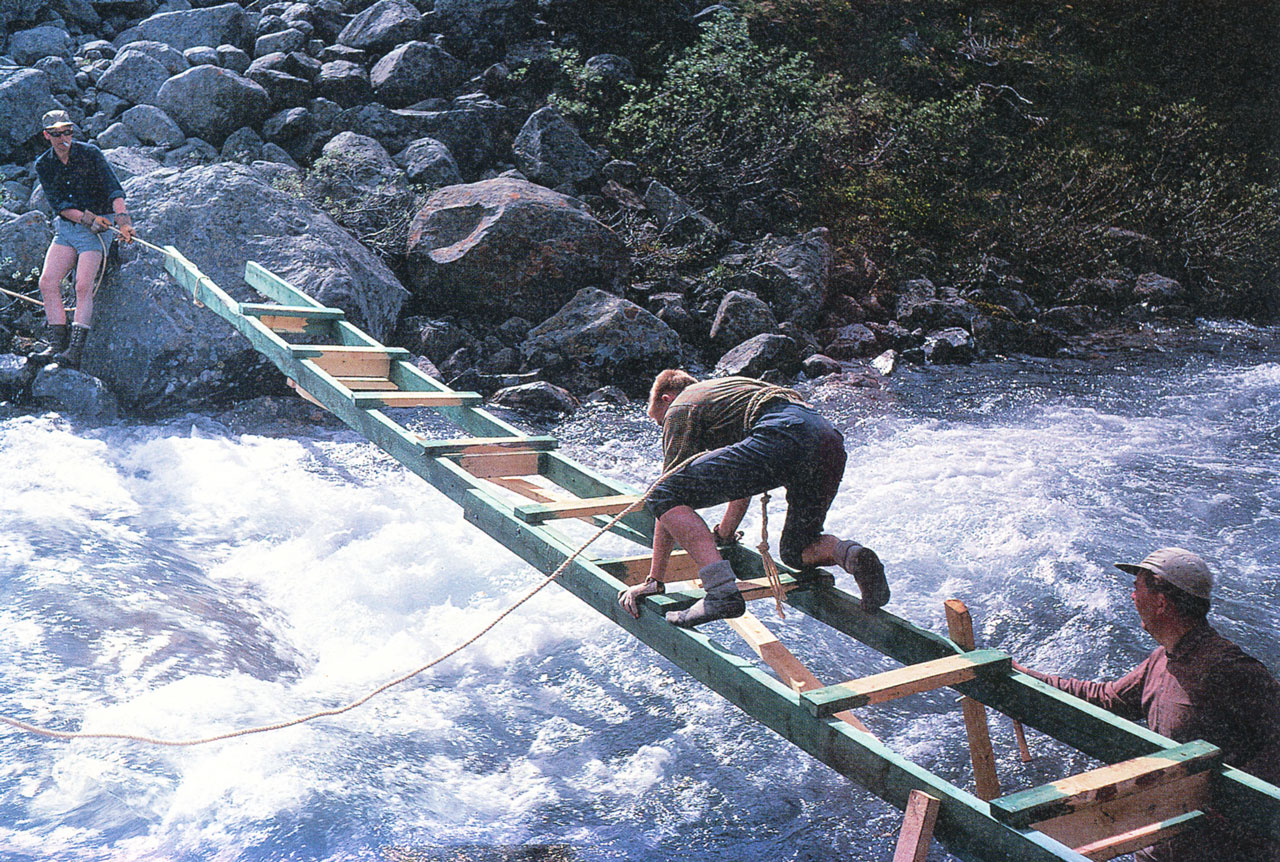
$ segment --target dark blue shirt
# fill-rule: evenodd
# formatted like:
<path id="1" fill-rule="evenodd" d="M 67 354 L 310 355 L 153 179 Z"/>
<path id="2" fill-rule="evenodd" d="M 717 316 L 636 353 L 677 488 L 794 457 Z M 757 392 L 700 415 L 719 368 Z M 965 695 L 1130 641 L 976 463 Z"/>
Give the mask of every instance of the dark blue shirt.
<path id="1" fill-rule="evenodd" d="M 100 150 L 91 144 L 72 141 L 67 164 L 63 164 L 51 148 L 37 159 L 35 166 L 41 185 L 55 214 L 69 208 L 92 211 L 96 214 L 109 214 L 112 210 L 112 201 L 116 198 L 124 198 L 125 194 L 113 170 Z"/>

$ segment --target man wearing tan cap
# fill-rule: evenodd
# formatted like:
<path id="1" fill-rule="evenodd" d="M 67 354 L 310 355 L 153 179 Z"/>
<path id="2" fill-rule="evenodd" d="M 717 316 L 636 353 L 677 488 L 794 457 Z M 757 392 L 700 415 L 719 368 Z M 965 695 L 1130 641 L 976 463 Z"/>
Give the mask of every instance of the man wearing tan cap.
<path id="1" fill-rule="evenodd" d="M 54 212 L 54 237 L 46 255 L 39 283 L 45 309 L 48 347 L 31 358 L 38 363 L 56 362 L 63 367 L 78 368 L 91 323 L 94 294 L 115 227 L 128 244 L 135 236 L 126 207 L 123 189 L 101 151 L 93 145 L 72 141 L 73 125 L 66 111 L 56 109 L 43 115 L 44 135 L 51 148 L 37 159 L 35 166 L 42 188 Z M 75 318 L 69 333 L 60 288 L 64 276 L 75 267 L 76 301 Z"/>
<path id="2" fill-rule="evenodd" d="M 1145 660 L 1121 679 L 1103 684 L 1042 674 L 1015 663 L 1016 669 L 1130 720 L 1146 719 L 1149 728 L 1180 743 L 1203 739 L 1222 749 L 1225 762 L 1270 782 L 1280 784 L 1280 685 L 1267 668 L 1207 624 L 1214 579 L 1203 558 L 1177 547 L 1157 549 L 1137 564 L 1117 564 L 1117 568 L 1134 576 L 1133 601 L 1144 629 L 1160 644 Z M 1139 862 L 1244 862 L 1280 862 L 1280 845 L 1262 839 L 1211 811 L 1207 823 L 1134 854 Z"/>

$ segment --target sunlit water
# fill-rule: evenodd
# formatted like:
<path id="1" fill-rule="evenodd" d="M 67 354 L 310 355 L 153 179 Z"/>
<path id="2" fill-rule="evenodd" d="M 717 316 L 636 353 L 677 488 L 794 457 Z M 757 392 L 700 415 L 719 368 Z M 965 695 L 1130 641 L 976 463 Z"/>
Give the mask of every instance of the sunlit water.
<path id="1" fill-rule="evenodd" d="M 886 860 L 901 815 L 747 718 L 561 590 L 550 588 L 465 654 L 343 717 L 202 748 L 172 749 L 103 741 L 56 742 L 4 729 L 0 761 L 0 860 L 443 860 L 462 847 L 471 859 L 710 860 Z M 190 738 L 335 707 L 442 652 L 486 622 L 539 576 L 527 565 L 467 524 L 445 498 L 347 431 L 290 426 L 237 435 L 208 416 L 91 428 L 50 414 L 0 419 L 0 712 L 51 727 Z M 1130 581 L 1110 566 L 1167 543 L 1201 550 L 1223 579 L 1214 623 L 1274 669 L 1280 668 L 1280 528 L 1280 353 L 1269 330 L 1209 326 L 1169 353 L 1084 362 L 1021 362 L 898 372 L 885 393 L 811 384 L 805 391 L 846 430 L 850 466 L 827 526 L 876 548 L 888 565 L 896 614 L 943 631 L 942 600 L 959 596 L 974 610 L 979 640 L 1043 668 L 1094 678 L 1122 673 L 1152 647 L 1129 606 Z M 866 711 L 865 721 L 898 752 L 964 786 L 971 782 L 961 716 L 953 694 L 933 693 Z M 586 410 L 554 429 L 570 455 L 603 472 L 642 486 L 658 472 L 658 435 L 638 409 Z M 762 605 L 759 612 L 820 677 L 834 680 L 890 667 L 892 663 L 793 612 L 781 623 Z M 1000 772 L 1009 789 L 1053 779 L 1090 762 L 1031 731 L 1035 762 L 1019 764 L 1007 720 L 992 719 Z M 728 645 L 735 635 L 720 623 L 709 631 Z"/>

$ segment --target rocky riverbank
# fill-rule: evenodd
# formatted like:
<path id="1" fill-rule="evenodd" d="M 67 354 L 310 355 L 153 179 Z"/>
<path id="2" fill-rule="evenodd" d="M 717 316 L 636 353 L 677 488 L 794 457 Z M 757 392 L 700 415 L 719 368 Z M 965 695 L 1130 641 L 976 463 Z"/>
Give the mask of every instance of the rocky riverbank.
<path id="1" fill-rule="evenodd" d="M 101 147 L 123 181 L 140 236 L 174 246 L 241 301 L 256 298 L 242 278 L 245 261 L 257 261 L 347 315 L 381 341 L 411 349 L 423 367 L 456 387 L 483 391 L 501 404 L 568 410 L 582 397 L 636 397 L 659 368 L 682 364 L 703 373 L 741 373 L 784 380 L 840 373 L 865 384 L 900 361 L 942 363 L 1016 353 L 1055 356 L 1089 349 L 1082 339 L 1102 330 L 1194 314 L 1181 284 L 1145 267 L 1144 237 L 1117 229 L 1106 240 L 1119 264 L 1112 278 L 1078 278 L 1067 303 L 1040 308 L 1006 264 L 991 258 L 976 286 L 959 291 L 923 265 L 915 277 L 889 284 L 869 257 L 833 247 L 827 228 L 796 229 L 783 204 L 748 202 L 721 224 L 634 162 L 586 141 L 546 97 L 563 49 L 580 51 L 603 91 L 633 84 L 646 59 L 627 52 L 664 32 L 683 39 L 726 9 L 676 2 L 655 10 L 594 10 L 586 0 L 321 0 L 216 4 L 201 0 L 12 0 L 0 13 L 0 286 L 30 295 L 52 231 L 50 211 L 31 166 L 42 147 L 40 116 L 58 106 L 71 112 L 81 137 Z M 126 412 L 165 412 L 280 392 L 279 378 L 222 322 L 192 306 L 149 250 L 125 249 L 101 287 L 82 375 L 27 365 L 43 320 L 38 307 L 0 297 L 0 399 L 72 409 L 81 400 L 112 416 L 105 389 Z"/>

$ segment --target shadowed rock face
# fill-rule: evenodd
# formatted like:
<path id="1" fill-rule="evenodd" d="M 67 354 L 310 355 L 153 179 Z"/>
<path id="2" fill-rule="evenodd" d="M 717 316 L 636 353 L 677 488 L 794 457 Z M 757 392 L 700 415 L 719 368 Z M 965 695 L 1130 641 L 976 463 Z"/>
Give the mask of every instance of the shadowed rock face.
<path id="1" fill-rule="evenodd" d="M 467 185 L 448 186 L 433 193 L 410 227 L 408 248 L 410 277 L 416 298 L 426 308 L 461 309 L 503 321 L 515 313 L 536 320 L 554 313 L 581 287 L 596 286 L 614 291 L 629 268 L 629 255 L 620 238 L 593 217 L 579 201 L 523 180 L 500 178 Z"/>
<path id="2" fill-rule="evenodd" d="M 180 170 L 162 169 L 124 182 L 139 233 L 157 245 L 174 245 L 216 283 L 241 301 L 262 301 L 242 280 L 246 261 L 255 260 L 324 303 L 344 309 L 351 321 L 381 340 L 390 333 L 407 293 L 388 268 L 320 210 L 298 197 L 276 190 L 256 171 L 239 165 L 221 164 Z M 123 251 L 121 268 L 109 274 L 97 297 L 94 324 L 82 368 L 105 381 L 127 406 L 136 409 L 195 407 L 210 399 L 243 398 L 280 385 L 278 373 L 264 365 L 245 339 L 214 315 L 193 306 L 187 293 L 164 271 L 160 254 L 141 249 Z"/>

